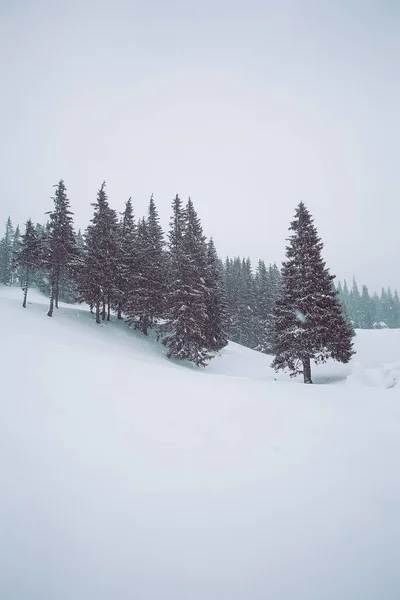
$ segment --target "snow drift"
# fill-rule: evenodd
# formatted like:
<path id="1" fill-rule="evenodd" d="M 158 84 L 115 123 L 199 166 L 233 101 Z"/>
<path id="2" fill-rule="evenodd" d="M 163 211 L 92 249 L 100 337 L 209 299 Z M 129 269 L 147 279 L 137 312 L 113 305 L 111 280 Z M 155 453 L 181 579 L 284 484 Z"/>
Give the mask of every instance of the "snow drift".
<path id="1" fill-rule="evenodd" d="M 45 299 L 30 291 L 28 310 L 21 309 L 21 290 L 0 288 L 1 376 L 0 466 L 2 475 L 0 501 L 1 536 L 0 565 L 0 595 L 1 599 L 60 600 L 116 599 L 231 600 L 340 600 L 399 599 L 400 579 L 397 554 L 400 542 L 399 482 L 400 426 L 399 386 L 386 386 L 387 368 L 394 379 L 400 356 L 400 331 L 390 330 L 357 332 L 357 366 L 329 364 L 316 368 L 314 380 L 321 385 L 305 386 L 271 371 L 271 358 L 232 344 L 203 371 L 166 360 L 161 346 L 115 322 L 99 328 L 83 307 L 62 307 L 51 320 L 46 317 Z"/>

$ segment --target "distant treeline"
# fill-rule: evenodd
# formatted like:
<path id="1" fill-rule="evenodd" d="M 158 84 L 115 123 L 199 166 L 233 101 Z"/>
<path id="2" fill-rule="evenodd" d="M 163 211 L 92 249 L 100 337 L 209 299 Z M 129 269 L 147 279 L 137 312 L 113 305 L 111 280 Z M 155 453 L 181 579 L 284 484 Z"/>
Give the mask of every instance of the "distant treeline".
<path id="1" fill-rule="evenodd" d="M 346 281 L 338 283 L 337 290 L 341 301 L 343 305 L 346 318 L 351 322 L 354 328 L 369 329 L 375 328 L 379 329 L 386 328 L 400 328 L 400 302 L 397 290 L 391 291 L 390 287 L 385 290 L 383 287 L 379 296 L 376 292 L 371 296 L 366 285 L 362 285 L 360 293 L 355 277 L 350 291 Z"/>

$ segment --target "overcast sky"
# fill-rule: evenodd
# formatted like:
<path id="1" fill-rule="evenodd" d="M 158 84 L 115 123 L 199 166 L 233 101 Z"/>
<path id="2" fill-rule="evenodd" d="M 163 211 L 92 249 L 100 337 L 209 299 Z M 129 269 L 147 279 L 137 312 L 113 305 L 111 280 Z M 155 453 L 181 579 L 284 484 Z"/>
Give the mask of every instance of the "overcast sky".
<path id="1" fill-rule="evenodd" d="M 400 4 L 398 0 L 363 1 L 207 0 L 56 1 L 0 0 L 0 164 L 0 223 L 10 214 L 15 224 L 30 217 L 42 223 L 51 206 L 52 185 L 64 177 L 78 227 L 86 227 L 98 187 L 105 178 L 111 205 L 120 212 L 129 196 L 133 197 L 136 215 L 143 215 L 153 192 L 164 227 L 168 224 L 171 200 L 177 192 L 185 200 L 190 194 L 208 235 L 214 237 L 220 255 L 243 255 L 273 261 L 283 260 L 288 224 L 300 199 L 309 207 L 325 245 L 324 256 L 330 268 L 340 278 L 355 276 L 373 290 L 388 285 L 400 288 L 399 248 L 400 208 Z"/>

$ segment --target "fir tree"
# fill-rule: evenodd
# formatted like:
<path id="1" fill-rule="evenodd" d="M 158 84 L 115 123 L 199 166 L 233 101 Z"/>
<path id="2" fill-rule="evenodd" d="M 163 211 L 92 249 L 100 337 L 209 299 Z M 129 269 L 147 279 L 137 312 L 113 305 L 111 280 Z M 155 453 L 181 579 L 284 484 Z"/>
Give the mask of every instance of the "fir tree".
<path id="1" fill-rule="evenodd" d="M 8 217 L 6 225 L 5 236 L 0 242 L 0 283 L 6 285 L 10 285 L 12 281 L 13 248 L 14 232 L 10 216 Z"/>
<path id="2" fill-rule="evenodd" d="M 349 297 L 349 301 L 350 311 L 352 322 L 354 328 L 360 328 L 362 320 L 362 304 L 361 297 L 355 277 L 353 275 L 353 279 L 352 288 Z"/>
<path id="3" fill-rule="evenodd" d="M 169 247 L 171 266 L 171 277 L 168 298 L 169 302 L 167 336 L 162 342 L 168 347 L 168 357 L 190 361 L 199 366 L 205 366 L 214 354 L 208 347 L 207 331 L 208 320 L 206 302 L 207 289 L 206 284 L 207 261 L 205 239 L 199 219 L 190 198 L 183 213 L 178 196 L 173 203 L 173 214 L 169 238 Z"/>
<path id="4" fill-rule="evenodd" d="M 164 248 L 164 235 L 159 222 L 159 218 L 153 197 L 151 195 L 147 219 L 143 219 L 138 223 L 137 240 L 137 250 L 135 263 L 134 286 L 134 294 L 127 303 L 128 323 L 148 335 L 148 329 L 158 324 L 158 320 L 163 314 L 165 305 L 166 287 L 166 258 Z"/>
<path id="5" fill-rule="evenodd" d="M 81 296 L 88 304 L 96 309 L 96 323 L 100 325 L 100 318 L 110 320 L 111 303 L 115 287 L 118 257 L 118 226 L 116 212 L 110 208 L 105 189 L 105 181 L 97 193 L 97 200 L 94 204 L 94 215 L 86 233 L 86 250 L 82 267 L 79 274 L 79 289 Z"/>
<path id="6" fill-rule="evenodd" d="M 78 253 L 83 253 L 85 249 L 85 245 L 84 238 L 82 234 L 80 229 L 79 229 L 76 235 L 76 246 Z"/>
<path id="7" fill-rule="evenodd" d="M 374 306 L 370 297 L 368 289 L 366 285 L 362 285 L 362 290 L 360 302 L 360 320 L 359 327 L 365 329 L 372 329 L 375 321 Z"/>
<path id="8" fill-rule="evenodd" d="M 22 279 L 21 272 L 16 263 L 16 258 L 19 253 L 21 245 L 21 237 L 19 225 L 17 225 L 14 234 L 12 245 L 12 283 L 13 285 L 21 283 Z"/>
<path id="9" fill-rule="evenodd" d="M 206 326 L 206 347 L 211 350 L 218 352 L 228 344 L 226 329 L 226 302 L 220 264 L 212 237 L 207 244 L 207 259 L 205 280 L 206 288 L 206 293 L 205 300 L 207 317 Z"/>
<path id="10" fill-rule="evenodd" d="M 270 323 L 273 305 L 272 290 L 270 278 L 264 260 L 259 260 L 255 276 L 255 330 L 254 334 L 255 340 L 255 350 L 265 353 L 271 352 L 271 341 L 270 337 L 271 325 Z"/>
<path id="11" fill-rule="evenodd" d="M 126 311 L 130 296 L 135 294 L 135 283 L 137 256 L 137 228 L 135 223 L 131 197 L 126 203 L 124 212 L 122 214 L 122 219 L 119 225 L 118 246 L 118 258 L 116 278 L 116 289 L 114 295 L 114 301 L 117 312 L 118 319 L 122 319 L 122 312 Z"/>
<path id="12" fill-rule="evenodd" d="M 54 204 L 54 209 L 50 212 L 49 225 L 46 242 L 46 247 L 44 259 L 44 264 L 48 273 L 50 281 L 50 304 L 48 314 L 49 318 L 53 316 L 54 305 L 58 308 L 59 297 L 60 293 L 60 285 L 63 278 L 71 276 L 72 265 L 76 256 L 76 250 L 72 219 L 72 213 L 70 210 L 70 203 L 67 197 L 64 181 L 60 180 L 56 188 L 55 194 L 53 198 Z"/>
<path id="13" fill-rule="evenodd" d="M 19 251 L 15 258 L 15 264 L 24 273 L 23 278 L 23 285 L 24 297 L 22 306 L 26 309 L 28 291 L 30 283 L 30 279 L 33 272 L 39 265 L 40 255 L 40 247 L 35 229 L 32 223 L 31 219 L 29 219 L 26 224 L 26 229 L 21 241 L 21 243 Z"/>
<path id="14" fill-rule="evenodd" d="M 286 250 L 286 260 L 283 265 L 282 290 L 274 312 L 274 327 L 276 356 L 272 364 L 276 370 L 288 368 L 293 376 L 302 372 L 305 383 L 312 383 L 311 374 L 311 359 L 317 363 L 325 362 L 329 357 L 347 364 L 353 354 L 352 345 L 353 331 L 344 318 L 332 281 L 334 277 L 330 275 L 321 256 L 323 245 L 318 235 L 312 219 L 304 204 L 300 203 L 296 209 L 295 218 L 290 227 L 293 233 L 289 238 L 289 243 Z"/>

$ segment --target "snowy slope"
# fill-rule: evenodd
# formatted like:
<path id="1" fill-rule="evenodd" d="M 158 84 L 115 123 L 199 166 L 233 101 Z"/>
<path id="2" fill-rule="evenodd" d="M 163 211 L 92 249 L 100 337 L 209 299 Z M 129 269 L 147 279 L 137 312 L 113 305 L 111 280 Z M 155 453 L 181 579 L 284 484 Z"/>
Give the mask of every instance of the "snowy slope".
<path id="1" fill-rule="evenodd" d="M 353 365 L 326 364 L 315 371 L 315 381 L 322 385 L 304 386 L 270 370 L 270 358 L 232 344 L 205 371 L 169 362 L 158 345 L 115 322 L 99 328 L 83 307 L 63 307 L 49 320 L 42 296 L 32 291 L 28 310 L 20 308 L 21 290 L 0 288 L 1 376 L 0 466 L 1 478 L 0 509 L 0 599 L 37 600 L 245 600 L 392 600 L 400 598 L 399 546 L 400 542 L 400 384 L 387 390 L 388 371 L 381 366 L 400 360 L 400 331 L 370 331 L 357 333 L 358 354 Z"/>

